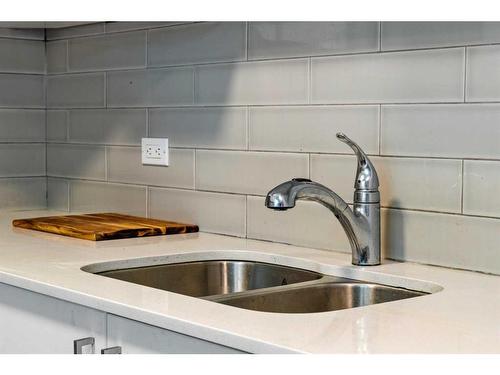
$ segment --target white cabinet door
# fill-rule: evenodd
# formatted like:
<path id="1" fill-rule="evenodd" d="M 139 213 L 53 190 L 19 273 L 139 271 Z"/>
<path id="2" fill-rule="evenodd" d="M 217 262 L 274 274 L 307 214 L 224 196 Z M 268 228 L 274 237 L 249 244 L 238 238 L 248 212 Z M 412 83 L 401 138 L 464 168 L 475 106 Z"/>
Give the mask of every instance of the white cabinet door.
<path id="1" fill-rule="evenodd" d="M 118 346 L 122 346 L 122 354 L 183 354 L 187 353 L 196 354 L 228 354 L 245 353 L 238 350 L 214 343 L 168 330 L 146 324 L 114 315 L 108 313 L 108 326 L 107 335 L 109 347 Z"/>
<path id="2" fill-rule="evenodd" d="M 95 337 L 95 352 L 99 353 L 101 348 L 106 347 L 106 313 L 23 289 L 0 283 L 0 354 L 15 353 L 34 353 L 68 354 L 73 353 L 73 340 L 86 337 Z"/>

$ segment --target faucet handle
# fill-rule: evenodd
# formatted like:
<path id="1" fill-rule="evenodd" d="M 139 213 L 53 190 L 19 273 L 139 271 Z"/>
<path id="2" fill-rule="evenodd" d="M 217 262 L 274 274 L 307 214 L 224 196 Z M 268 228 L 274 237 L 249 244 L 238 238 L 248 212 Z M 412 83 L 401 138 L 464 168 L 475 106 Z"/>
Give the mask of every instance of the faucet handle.
<path id="1" fill-rule="evenodd" d="M 360 147 L 353 141 L 344 134 L 340 132 L 335 135 L 339 140 L 345 143 L 351 147 L 357 157 L 357 163 L 358 163 L 356 175 L 356 179 L 353 187 L 357 190 L 364 190 L 377 191 L 379 186 L 378 176 L 375 168 L 368 157 Z"/>

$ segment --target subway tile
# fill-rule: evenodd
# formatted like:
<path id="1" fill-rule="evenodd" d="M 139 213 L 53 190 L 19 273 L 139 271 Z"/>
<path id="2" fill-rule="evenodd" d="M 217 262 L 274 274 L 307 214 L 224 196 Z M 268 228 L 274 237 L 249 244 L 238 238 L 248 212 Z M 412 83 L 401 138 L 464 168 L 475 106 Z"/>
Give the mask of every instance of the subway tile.
<path id="1" fill-rule="evenodd" d="M 193 104 L 193 68 L 170 68 L 168 69 L 159 69 L 135 71 L 113 72 L 107 73 L 108 80 L 107 99 L 109 107 L 132 107 L 155 106 L 182 105 Z"/>
<path id="2" fill-rule="evenodd" d="M 67 141 L 67 132 L 68 134 L 67 125 L 68 111 L 62 110 L 47 110 L 46 114 L 47 122 L 47 132 L 46 136 L 48 141 L 56 141 L 63 142 Z"/>
<path id="3" fill-rule="evenodd" d="M 464 193 L 463 210 L 465 214 L 500 217 L 500 161 L 480 161 L 464 160 Z"/>
<path id="4" fill-rule="evenodd" d="M 246 138 L 246 120 L 247 112 L 245 108 L 229 107 L 207 107 L 203 108 L 183 108 L 153 109 L 149 110 L 149 133 L 151 137 L 168 137 L 170 146 L 175 147 L 210 148 L 223 149 L 245 149 L 247 141 Z"/>
<path id="5" fill-rule="evenodd" d="M 381 205 L 387 207 L 429 210 L 455 213 L 459 213 L 461 209 L 461 186 L 462 176 L 461 172 L 462 166 L 460 160 L 393 158 L 370 157 L 377 171 L 380 183 Z M 348 202 L 352 203 L 354 191 L 353 187 L 357 166 L 356 158 L 352 156 L 334 155 L 320 155 L 312 154 L 311 159 L 311 179 L 329 187 Z"/>
<path id="6" fill-rule="evenodd" d="M 44 76 L 40 75 L 7 74 L 0 74 L 0 107 L 21 108 L 45 108 Z"/>
<path id="7" fill-rule="evenodd" d="M 90 179 L 104 180 L 106 175 L 105 168 L 105 147 L 99 146 L 66 144 L 47 144 L 47 175 L 53 177 L 64 177 Z"/>
<path id="8" fill-rule="evenodd" d="M 0 176 L 3 177 L 39 176 L 45 176 L 45 143 L 31 144 L 21 144 L 0 144 Z"/>
<path id="9" fill-rule="evenodd" d="M 382 248 L 386 256 L 393 259 L 487 272 L 500 274 L 500 258 L 498 254 L 498 233 L 500 233 L 500 220 L 494 219 L 412 211 L 398 210 L 382 210 Z"/>
<path id="10" fill-rule="evenodd" d="M 132 145 L 141 145 L 141 137 L 146 137 L 147 129 L 146 121 L 147 117 L 145 109 L 85 109 L 81 110 L 73 110 L 69 112 L 69 142 L 75 142 L 101 144 Z"/>
<path id="11" fill-rule="evenodd" d="M 280 151 L 319 152 L 344 153 L 351 153 L 350 149 L 336 138 L 336 132 L 343 132 L 353 139 L 369 154 L 378 154 L 378 145 L 379 111 L 378 106 L 327 106 L 305 107 L 290 106 L 292 107 L 254 107 L 249 109 L 249 148 L 253 150 Z"/>
<path id="12" fill-rule="evenodd" d="M 248 51 L 249 59 L 255 59 L 325 55 L 377 51 L 379 47 L 379 22 L 249 22 Z"/>
<path id="13" fill-rule="evenodd" d="M 33 178 L 0 178 L 0 208 L 5 209 L 46 209 L 46 177 L 37 177 Z"/>
<path id="14" fill-rule="evenodd" d="M 146 63 L 146 31 L 140 31 L 138 32 L 120 33 L 118 34 L 72 39 L 68 41 L 68 57 L 69 55 L 68 67 L 70 71 L 84 71 L 101 70 L 120 69 L 145 67 Z"/>
<path id="15" fill-rule="evenodd" d="M 40 110 L 7 109 L 0 109 L 0 142 L 45 142 L 45 110 Z"/>
<path id="16" fill-rule="evenodd" d="M 89 73 L 87 74 L 78 74 L 51 76 L 47 77 L 47 108 L 76 108 L 101 107 L 105 106 L 105 73 Z"/>
<path id="17" fill-rule="evenodd" d="M 46 36 L 47 40 L 63 39 L 68 38 L 80 37 L 84 36 L 95 35 L 104 33 L 104 23 L 95 23 L 77 26 L 62 28 L 52 28 L 46 29 Z"/>
<path id="18" fill-rule="evenodd" d="M 312 65 L 311 99 L 313 103 L 403 103 L 426 102 L 454 102 L 463 100 L 464 82 L 464 49 L 460 48 L 450 49 L 385 53 L 313 58 Z"/>
<path id="19" fill-rule="evenodd" d="M 47 178 L 47 208 L 50 209 L 65 211 L 69 211 L 69 182 L 68 180 L 53 178 Z"/>
<path id="20" fill-rule="evenodd" d="M 169 154 L 169 167 L 142 165 L 141 160 L 141 147 L 121 147 L 115 146 L 107 148 L 108 180 L 116 182 L 135 183 L 145 185 L 152 185 L 169 187 L 190 188 L 194 188 L 194 150 L 176 149 L 170 149 Z"/>
<path id="21" fill-rule="evenodd" d="M 226 151 L 196 150 L 196 185 L 197 189 L 227 192 L 264 195 L 275 186 L 287 180 L 297 177 L 307 178 L 309 174 L 308 166 L 309 160 L 307 155 L 303 154 L 281 153 Z"/>
<path id="22" fill-rule="evenodd" d="M 141 186 L 127 185 L 85 181 L 72 180 L 70 183 L 70 210 L 84 212 L 114 212 L 142 216 L 147 216 L 147 187 Z"/>
<path id="23" fill-rule="evenodd" d="M 0 38 L 0 72 L 31 73 L 45 73 L 45 43 L 42 41 L 26 40 L 4 39 Z"/>
<path id="24" fill-rule="evenodd" d="M 20 28 L 14 28 L 0 27 L 0 37 L 6 38 L 23 39 L 27 39 L 44 41 L 45 37 L 45 29 L 25 28 L 26 29 Z"/>
<path id="25" fill-rule="evenodd" d="M 467 48 L 467 62 L 466 85 L 466 101 L 474 102 L 475 101 L 498 101 L 500 98 L 500 46 L 483 46 L 481 47 L 471 47 Z"/>
<path id="26" fill-rule="evenodd" d="M 195 224 L 199 226 L 201 231 L 244 237 L 246 232 L 246 197 L 241 195 L 212 193 L 196 191 L 158 188 L 149 188 L 149 213 L 150 217 Z"/>
<path id="27" fill-rule="evenodd" d="M 290 60 L 255 62 L 207 65 L 196 68 L 196 86 L 195 99 L 196 103 L 210 105 L 225 104 L 229 105 L 252 104 L 302 104 L 308 101 L 308 59 L 298 59 Z"/>
<path id="28" fill-rule="evenodd" d="M 478 44 L 496 43 L 500 42 L 500 22 L 382 22 L 381 45 L 382 50 L 412 49 L 456 46 L 460 46 Z"/>
<path id="29" fill-rule="evenodd" d="M 189 22 L 138 22 L 133 21 L 129 22 L 106 22 L 105 27 L 106 33 L 118 32 L 136 30 L 164 27 L 187 23 Z"/>
<path id="30" fill-rule="evenodd" d="M 425 156 L 429 157 L 486 158 L 500 158 L 500 128 L 498 124 L 500 120 L 500 104 L 459 104 L 451 105 L 438 105 L 416 105 L 382 106 L 381 137 L 381 154 L 390 155 Z"/>
<path id="31" fill-rule="evenodd" d="M 265 198 L 261 197 L 248 196 L 247 201 L 247 209 L 248 225 L 247 238 L 280 242 L 315 248 L 333 250 L 345 252 L 350 252 L 350 246 L 346 235 L 339 222 L 329 210 L 316 202 L 297 201 L 295 208 L 287 211 L 274 211 L 264 206 Z"/>
<path id="32" fill-rule="evenodd" d="M 149 31 L 148 48 L 148 66 L 161 66 L 218 62 L 240 61 L 246 59 L 246 22 L 207 22 L 156 29 Z"/>
<path id="33" fill-rule="evenodd" d="M 46 42 L 47 64 L 47 73 L 62 73 L 67 72 L 68 48 L 68 40 L 61 40 L 63 41 Z"/>

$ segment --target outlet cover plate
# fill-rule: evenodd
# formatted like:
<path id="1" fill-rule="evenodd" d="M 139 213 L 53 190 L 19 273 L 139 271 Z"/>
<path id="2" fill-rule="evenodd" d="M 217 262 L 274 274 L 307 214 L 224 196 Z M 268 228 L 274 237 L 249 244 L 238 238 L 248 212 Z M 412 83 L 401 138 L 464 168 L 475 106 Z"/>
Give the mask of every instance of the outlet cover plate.
<path id="1" fill-rule="evenodd" d="M 142 138 L 142 165 L 152 165 L 169 166 L 169 153 L 168 138 Z"/>

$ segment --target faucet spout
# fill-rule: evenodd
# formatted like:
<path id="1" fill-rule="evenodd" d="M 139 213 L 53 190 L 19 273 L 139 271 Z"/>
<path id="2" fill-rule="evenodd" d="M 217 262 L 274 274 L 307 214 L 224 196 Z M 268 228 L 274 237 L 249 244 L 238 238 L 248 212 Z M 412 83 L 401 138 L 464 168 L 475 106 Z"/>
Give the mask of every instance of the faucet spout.
<path id="1" fill-rule="evenodd" d="M 358 157 L 358 172 L 355 183 L 354 202 L 353 209 L 337 194 L 325 186 L 304 178 L 296 178 L 278 185 L 267 194 L 265 203 L 266 207 L 276 210 L 285 210 L 293 208 L 299 199 L 315 201 L 329 209 L 340 222 L 348 238 L 352 251 L 352 264 L 357 265 L 380 265 L 380 198 L 378 190 L 378 178 L 374 167 L 366 155 L 357 144 L 353 142 L 343 134 L 339 134 L 338 138 L 352 147 Z"/>

